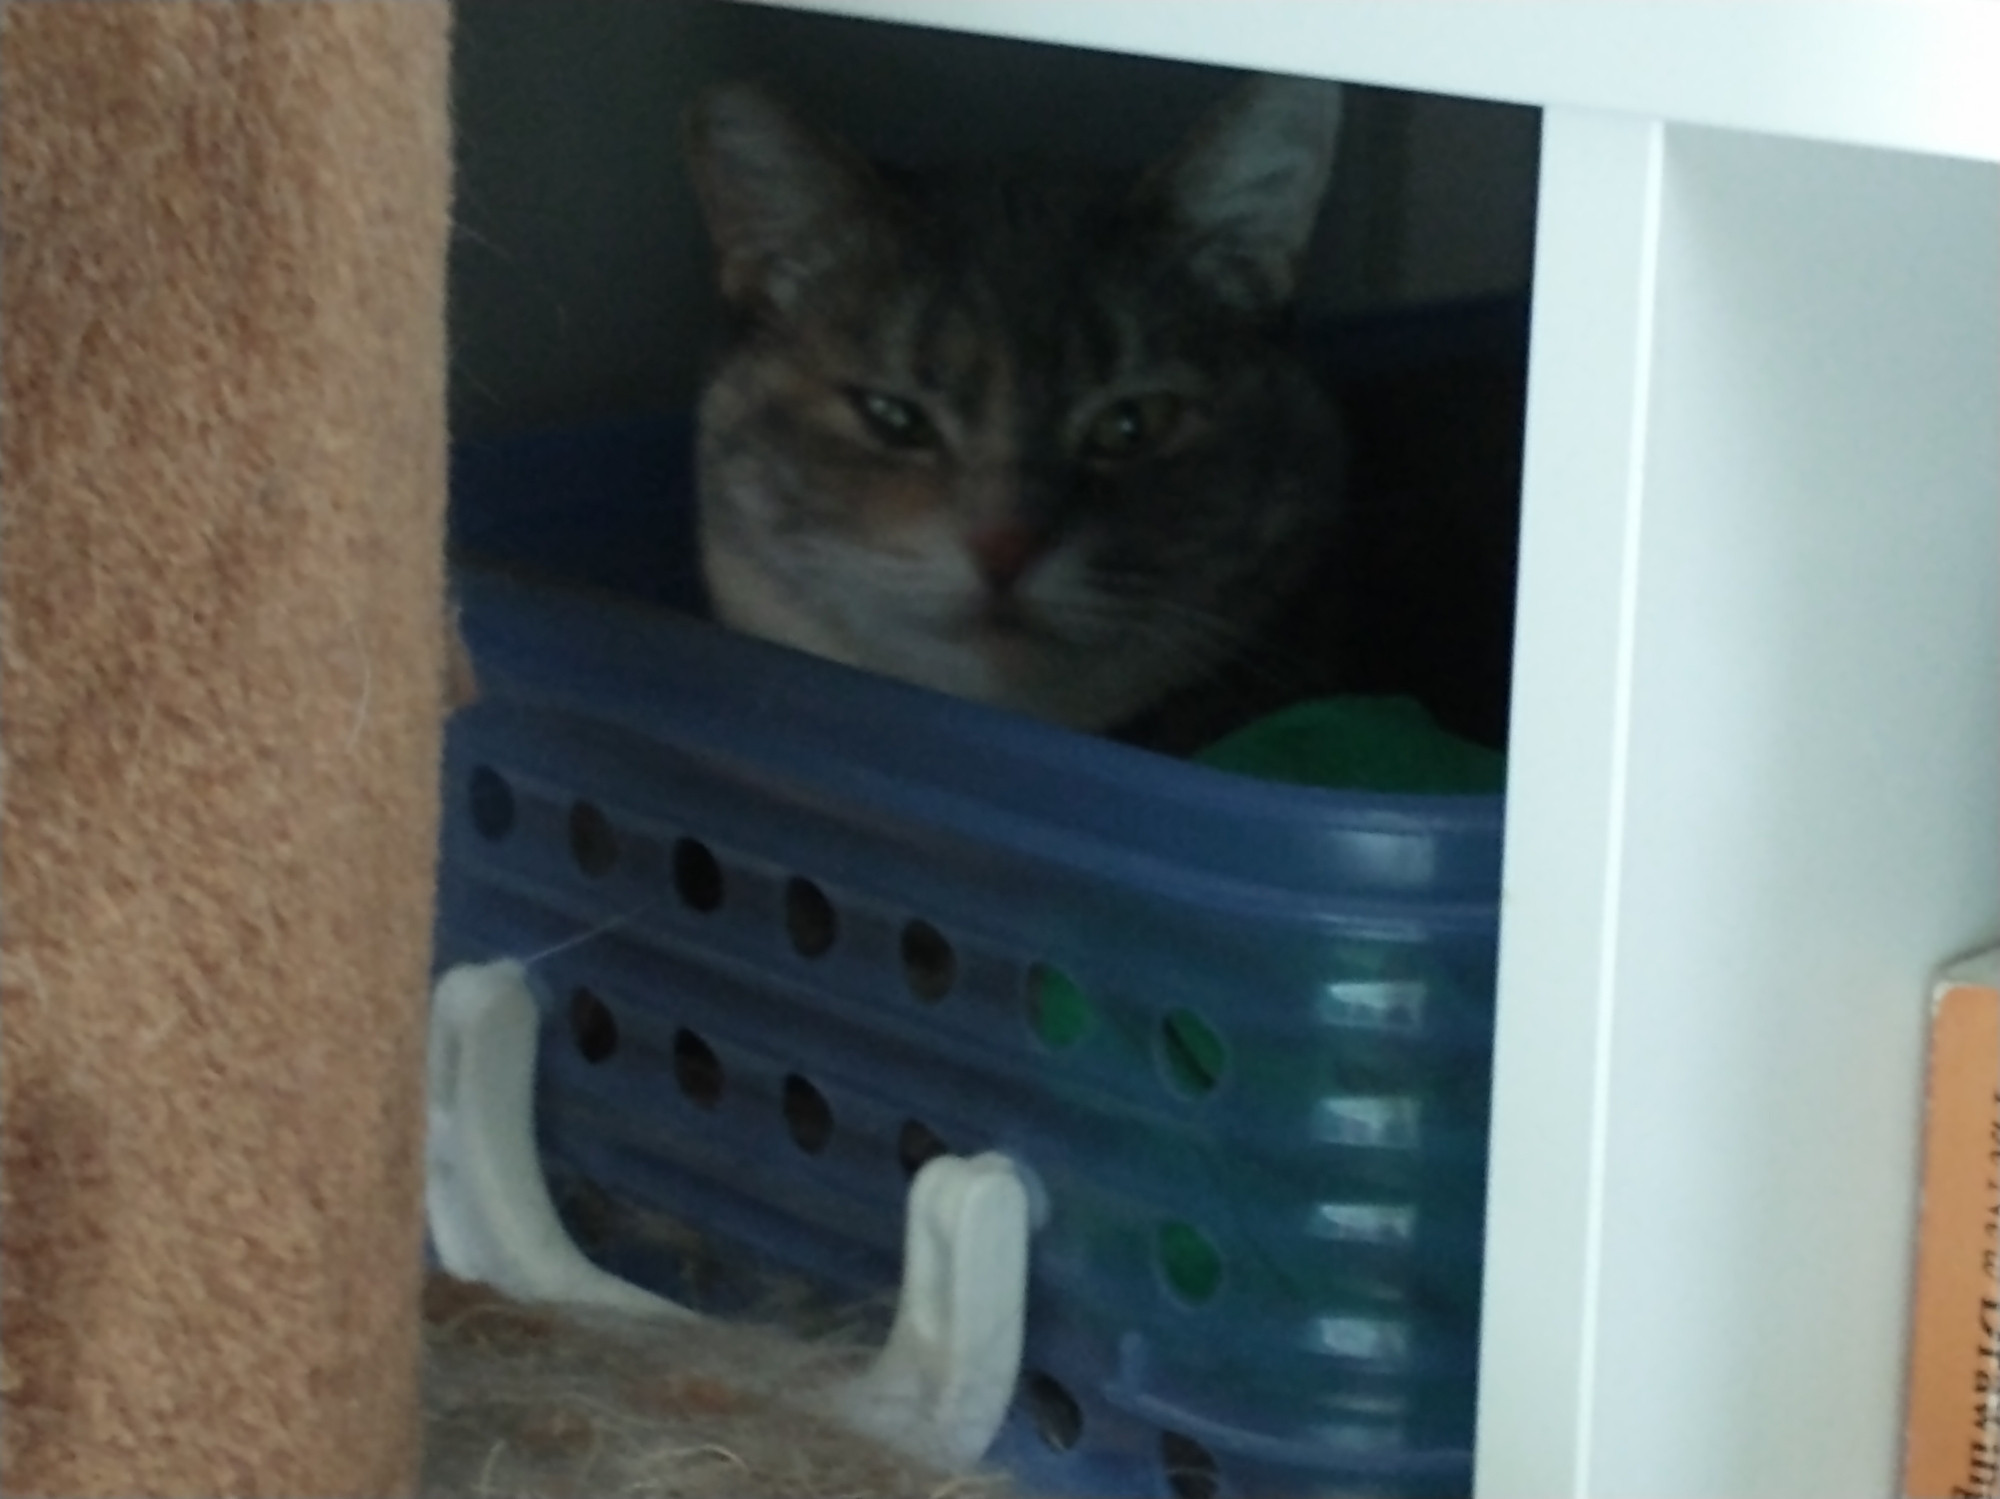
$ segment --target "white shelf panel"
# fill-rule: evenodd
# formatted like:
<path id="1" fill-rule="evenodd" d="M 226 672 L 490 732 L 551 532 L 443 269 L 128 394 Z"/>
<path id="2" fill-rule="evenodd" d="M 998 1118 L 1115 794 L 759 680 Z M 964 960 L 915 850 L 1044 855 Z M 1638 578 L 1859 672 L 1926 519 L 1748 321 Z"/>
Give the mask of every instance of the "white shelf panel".
<path id="1" fill-rule="evenodd" d="M 2000 4 L 1979 0 L 1145 0 L 754 0 L 763 3 L 962 31 L 1527 104 L 1614 110 L 1678 122 L 2000 161 Z"/>
<path id="2" fill-rule="evenodd" d="M 1480 1499 L 1857 1498 L 1892 1491 L 1897 1453 L 1928 975 L 1940 961 L 1994 938 L 2000 903 L 2000 453 L 1999 168 L 1561 111 L 1545 125 L 1504 901 L 1478 1472 Z"/>
<path id="3" fill-rule="evenodd" d="M 1506 1011 L 1497 1039 L 1478 1473 L 1486 1499 L 1554 1499 L 1587 1493 L 1600 1346 L 1597 1328 L 1605 1164 L 1604 1112 L 1614 1004 L 1629 762 L 1634 610 L 1650 380 L 1654 360 L 1657 261 L 1665 128 L 1657 122 L 1560 110 L 1544 121 L 1537 284 L 1562 290 L 1535 299 L 1509 782 L 1500 984 Z"/>

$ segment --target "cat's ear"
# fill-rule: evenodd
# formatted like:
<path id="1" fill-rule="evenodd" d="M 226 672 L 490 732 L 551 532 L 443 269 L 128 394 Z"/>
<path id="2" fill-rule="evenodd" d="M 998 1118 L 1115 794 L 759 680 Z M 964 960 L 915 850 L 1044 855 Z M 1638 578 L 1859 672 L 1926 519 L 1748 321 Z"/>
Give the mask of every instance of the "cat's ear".
<path id="1" fill-rule="evenodd" d="M 1274 310 L 1294 296 L 1302 256 L 1312 231 L 1333 164 L 1342 116 L 1342 88 L 1334 82 L 1261 76 L 1223 100 L 1176 153 L 1153 169 L 1139 186 L 1140 204 L 1147 217 L 1166 224 L 1170 244 L 1199 279 L 1229 305 L 1257 312 Z"/>
<path id="2" fill-rule="evenodd" d="M 866 248 L 885 215 L 889 192 L 865 160 L 842 143 L 812 127 L 784 103 L 754 84 L 732 83 L 708 91 L 689 109 L 685 127 L 687 157 L 702 211 L 717 252 L 723 296 L 734 302 L 762 302 L 784 312 L 811 279 Z"/>

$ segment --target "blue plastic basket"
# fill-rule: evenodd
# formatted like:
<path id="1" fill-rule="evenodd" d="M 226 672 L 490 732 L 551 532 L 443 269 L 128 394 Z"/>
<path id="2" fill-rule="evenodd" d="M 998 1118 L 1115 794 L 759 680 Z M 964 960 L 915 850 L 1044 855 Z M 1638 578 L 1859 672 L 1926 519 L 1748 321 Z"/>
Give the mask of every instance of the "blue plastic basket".
<path id="1" fill-rule="evenodd" d="M 572 1233 L 607 1268 L 675 1296 L 726 1303 L 732 1265 L 795 1276 L 839 1299 L 894 1286 L 907 1178 L 930 1152 L 1005 1150 L 1027 1170 L 1047 1215 L 1034 1238 L 1023 1394 L 995 1453 L 1032 1492 L 1110 1495 L 1347 1494 L 1435 1499 L 1469 1492 L 1502 815 L 1500 799 L 1335 793 L 1255 783 L 871 677 L 612 596 L 531 584 L 473 568 L 459 580 L 466 628 L 486 693 L 449 731 L 438 963 L 525 956 L 545 1019 L 537 1105 L 546 1169 Z M 684 556 L 686 441 L 673 427 L 639 423 L 461 452 L 454 477 L 458 535 L 467 549 L 614 586 L 620 594 L 687 603 L 688 573 L 633 563 L 643 553 Z"/>

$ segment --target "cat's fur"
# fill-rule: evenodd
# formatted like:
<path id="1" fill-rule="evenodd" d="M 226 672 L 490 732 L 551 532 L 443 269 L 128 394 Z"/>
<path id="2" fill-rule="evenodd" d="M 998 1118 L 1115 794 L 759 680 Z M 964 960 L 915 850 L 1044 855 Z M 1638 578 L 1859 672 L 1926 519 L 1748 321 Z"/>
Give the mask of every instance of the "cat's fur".
<path id="1" fill-rule="evenodd" d="M 702 563 L 717 612 L 736 627 L 865 668 L 1091 730 L 1128 719 L 1237 654 L 1318 565 L 1339 519 L 1345 444 L 1339 417 L 1284 340 L 1298 266 L 1331 168 L 1341 112 L 1338 85 L 1259 78 L 1228 99 L 1175 154 L 1136 179 L 1006 163 L 925 174 L 874 167 L 753 86 L 731 85 L 705 96 L 690 116 L 689 159 L 716 251 L 730 334 L 701 403 L 699 457 Z"/>

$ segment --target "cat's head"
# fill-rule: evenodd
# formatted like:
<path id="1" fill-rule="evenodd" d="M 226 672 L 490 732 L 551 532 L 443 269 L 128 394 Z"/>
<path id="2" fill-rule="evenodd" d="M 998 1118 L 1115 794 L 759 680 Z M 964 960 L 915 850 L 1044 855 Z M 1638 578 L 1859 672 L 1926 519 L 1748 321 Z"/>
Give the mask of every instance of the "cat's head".
<path id="1" fill-rule="evenodd" d="M 1342 449 L 1336 416 L 1285 348 L 1281 332 L 1333 158 L 1341 107 L 1337 85 L 1260 78 L 1226 101 L 1177 152 L 1134 180 L 1008 164 L 926 175 L 877 169 L 755 87 L 730 86 L 706 96 L 690 118 L 690 163 L 716 250 L 731 334 L 701 405 L 700 468 L 703 564 L 720 614 L 739 627 L 859 666 L 1089 729 L 1109 725 L 1201 675 L 1241 645 L 1298 579 L 1334 520 Z"/>

